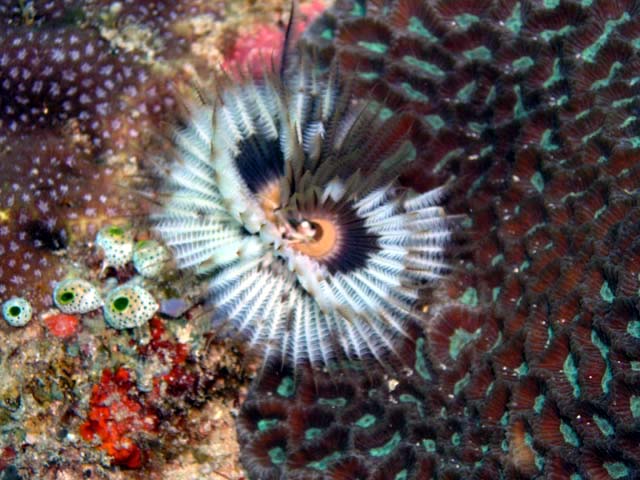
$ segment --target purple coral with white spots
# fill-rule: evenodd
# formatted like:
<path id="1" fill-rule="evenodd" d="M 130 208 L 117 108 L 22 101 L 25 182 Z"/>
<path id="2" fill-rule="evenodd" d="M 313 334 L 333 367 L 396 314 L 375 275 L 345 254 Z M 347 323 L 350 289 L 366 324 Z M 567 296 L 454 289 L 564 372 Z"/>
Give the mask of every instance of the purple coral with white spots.
<path id="1" fill-rule="evenodd" d="M 80 133 L 90 134 L 92 147 L 99 149 L 125 148 L 127 141 L 140 138 L 142 128 L 149 128 L 154 117 L 173 105 L 173 98 L 162 90 L 170 87 L 153 83 L 147 68 L 139 63 L 135 55 L 115 51 L 108 42 L 92 30 L 67 29 L 41 30 L 12 28 L 0 40 L 0 128 L 0 132 L 17 132 L 26 129 L 64 127 L 71 119 L 78 119 L 74 126 Z"/>
<path id="2" fill-rule="evenodd" d="M 70 238 L 81 238 L 94 235 L 103 219 L 123 215 L 127 209 L 132 209 L 131 194 L 125 194 L 112 183 L 117 176 L 109 166 L 96 165 L 89 152 L 80 145 L 65 144 L 52 134 L 39 131 L 13 136 L 10 144 L 0 143 L 0 203 L 0 252 L 2 259 L 0 266 L 0 297 L 21 294 L 28 286 L 28 295 L 35 308 L 50 304 L 50 293 L 53 283 L 64 274 L 64 264 L 59 262 L 54 253 L 67 247 Z"/>
<path id="3" fill-rule="evenodd" d="M 166 78 L 152 75 L 140 54 L 119 50 L 96 29 L 79 24 L 82 15 L 96 15 L 88 10 L 79 15 L 77 2 L 62 1 L 30 4 L 34 10 L 32 18 L 25 5 L 1 1 L 0 12 L 3 33 L 0 37 L 0 163 L 4 166 L 0 171 L 1 236 L 0 247 L 5 253 L 0 271 L 0 295 L 17 294 L 28 285 L 34 309 L 50 304 L 50 287 L 64 272 L 64 263 L 56 261 L 52 252 L 66 248 L 70 240 L 89 240 L 107 219 L 135 214 L 139 206 L 131 202 L 131 194 L 120 188 L 137 169 L 135 154 L 148 140 L 149 134 L 174 104 L 173 88 Z"/>

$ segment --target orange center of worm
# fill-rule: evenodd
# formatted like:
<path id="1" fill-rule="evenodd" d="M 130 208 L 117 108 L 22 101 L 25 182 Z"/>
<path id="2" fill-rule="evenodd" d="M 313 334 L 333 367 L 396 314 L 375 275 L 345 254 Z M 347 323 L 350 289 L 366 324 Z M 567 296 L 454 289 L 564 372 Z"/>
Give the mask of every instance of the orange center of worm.
<path id="1" fill-rule="evenodd" d="M 271 182 L 257 194 L 260 200 L 260 205 L 269 221 L 282 226 L 284 231 L 284 236 L 290 240 L 291 247 L 303 254 L 313 258 L 319 259 L 331 254 L 339 240 L 339 232 L 334 222 L 327 218 L 310 216 L 305 218 L 307 224 L 311 226 L 311 231 L 304 231 L 302 227 L 295 228 L 276 213 L 280 207 L 280 192 L 279 181 Z"/>

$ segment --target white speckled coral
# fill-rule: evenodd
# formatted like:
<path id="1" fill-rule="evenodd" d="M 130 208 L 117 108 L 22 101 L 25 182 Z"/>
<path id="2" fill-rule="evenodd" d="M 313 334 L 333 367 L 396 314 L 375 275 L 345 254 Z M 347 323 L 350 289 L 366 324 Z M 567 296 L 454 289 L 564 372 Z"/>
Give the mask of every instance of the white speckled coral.
<path id="1" fill-rule="evenodd" d="M 310 66 L 303 62 L 285 84 L 273 76 L 264 81 L 224 85 L 214 103 L 191 108 L 191 116 L 175 134 L 176 157 L 168 172 L 163 210 L 152 217 L 156 231 L 172 250 L 179 267 L 189 268 L 208 279 L 210 299 L 214 307 L 214 323 L 228 320 L 253 345 L 263 349 L 264 356 L 278 355 L 296 364 L 309 361 L 313 365 L 327 365 L 338 357 L 357 358 L 372 356 L 379 358 L 395 348 L 397 339 L 407 335 L 408 322 L 421 316 L 414 306 L 422 287 L 447 273 L 444 248 L 450 237 L 450 219 L 438 205 L 445 191 L 444 187 L 418 195 L 399 186 L 397 179 L 403 167 L 415 157 L 415 150 L 408 138 L 413 119 L 404 115 L 393 115 L 385 121 L 371 104 L 355 104 L 331 71 L 327 82 L 319 82 Z"/>

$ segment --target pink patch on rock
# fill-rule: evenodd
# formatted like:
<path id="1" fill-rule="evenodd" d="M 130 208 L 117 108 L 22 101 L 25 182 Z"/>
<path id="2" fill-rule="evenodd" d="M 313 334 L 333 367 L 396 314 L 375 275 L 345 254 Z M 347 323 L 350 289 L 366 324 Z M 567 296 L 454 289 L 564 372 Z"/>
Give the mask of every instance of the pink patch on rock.
<path id="1" fill-rule="evenodd" d="M 48 316 L 44 319 L 44 322 L 49 331 L 55 336 L 59 338 L 68 338 L 74 335 L 78 329 L 79 321 L 78 317 L 71 315 L 61 313 Z"/>
<path id="2" fill-rule="evenodd" d="M 284 34 L 276 25 L 270 25 L 260 24 L 253 29 L 250 34 L 242 34 L 237 38 L 231 54 L 227 56 L 223 64 L 223 68 L 228 71 L 237 71 L 235 70 L 248 71 L 253 77 L 259 77 L 263 71 L 265 66 L 270 64 L 271 58 L 275 61 L 279 57 L 282 47 Z"/>
<path id="3" fill-rule="evenodd" d="M 277 66 L 282 53 L 285 31 L 274 24 L 257 24 L 247 33 L 241 33 L 236 40 L 234 46 L 226 56 L 222 67 L 227 71 L 233 72 L 238 70 L 247 71 L 255 78 L 260 77 L 266 68 L 270 67 L 271 63 Z M 321 13 L 325 10 L 326 6 L 324 0 L 315 0 L 300 6 L 300 14 L 295 27 L 296 33 L 295 37 L 298 38 L 309 24 Z"/>

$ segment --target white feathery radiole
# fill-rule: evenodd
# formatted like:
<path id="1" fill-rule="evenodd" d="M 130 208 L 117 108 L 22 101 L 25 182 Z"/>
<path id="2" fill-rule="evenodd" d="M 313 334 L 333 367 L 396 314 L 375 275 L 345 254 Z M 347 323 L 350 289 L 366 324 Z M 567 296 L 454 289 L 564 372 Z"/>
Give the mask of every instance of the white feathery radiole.
<path id="1" fill-rule="evenodd" d="M 452 220 L 441 206 L 446 187 L 419 194 L 401 187 L 397 179 L 403 168 L 414 159 L 416 152 L 408 137 L 413 122 L 409 115 L 393 115 L 383 121 L 379 111 L 362 102 L 353 102 L 334 68 L 323 82 L 311 64 L 302 60 L 285 79 L 274 74 L 261 81 L 246 80 L 222 86 L 214 101 L 192 108 L 184 126 L 174 132 L 175 158 L 170 160 L 162 209 L 151 217 L 155 231 L 171 249 L 178 266 L 198 273 L 207 282 L 214 323 L 230 322 L 252 347 L 260 348 L 266 357 L 278 355 L 295 364 L 327 365 L 339 359 L 374 357 L 383 361 L 386 354 L 394 351 L 399 339 L 409 336 L 409 326 L 422 315 L 415 305 L 423 288 L 442 279 L 449 270 L 444 251 L 450 241 Z"/>

